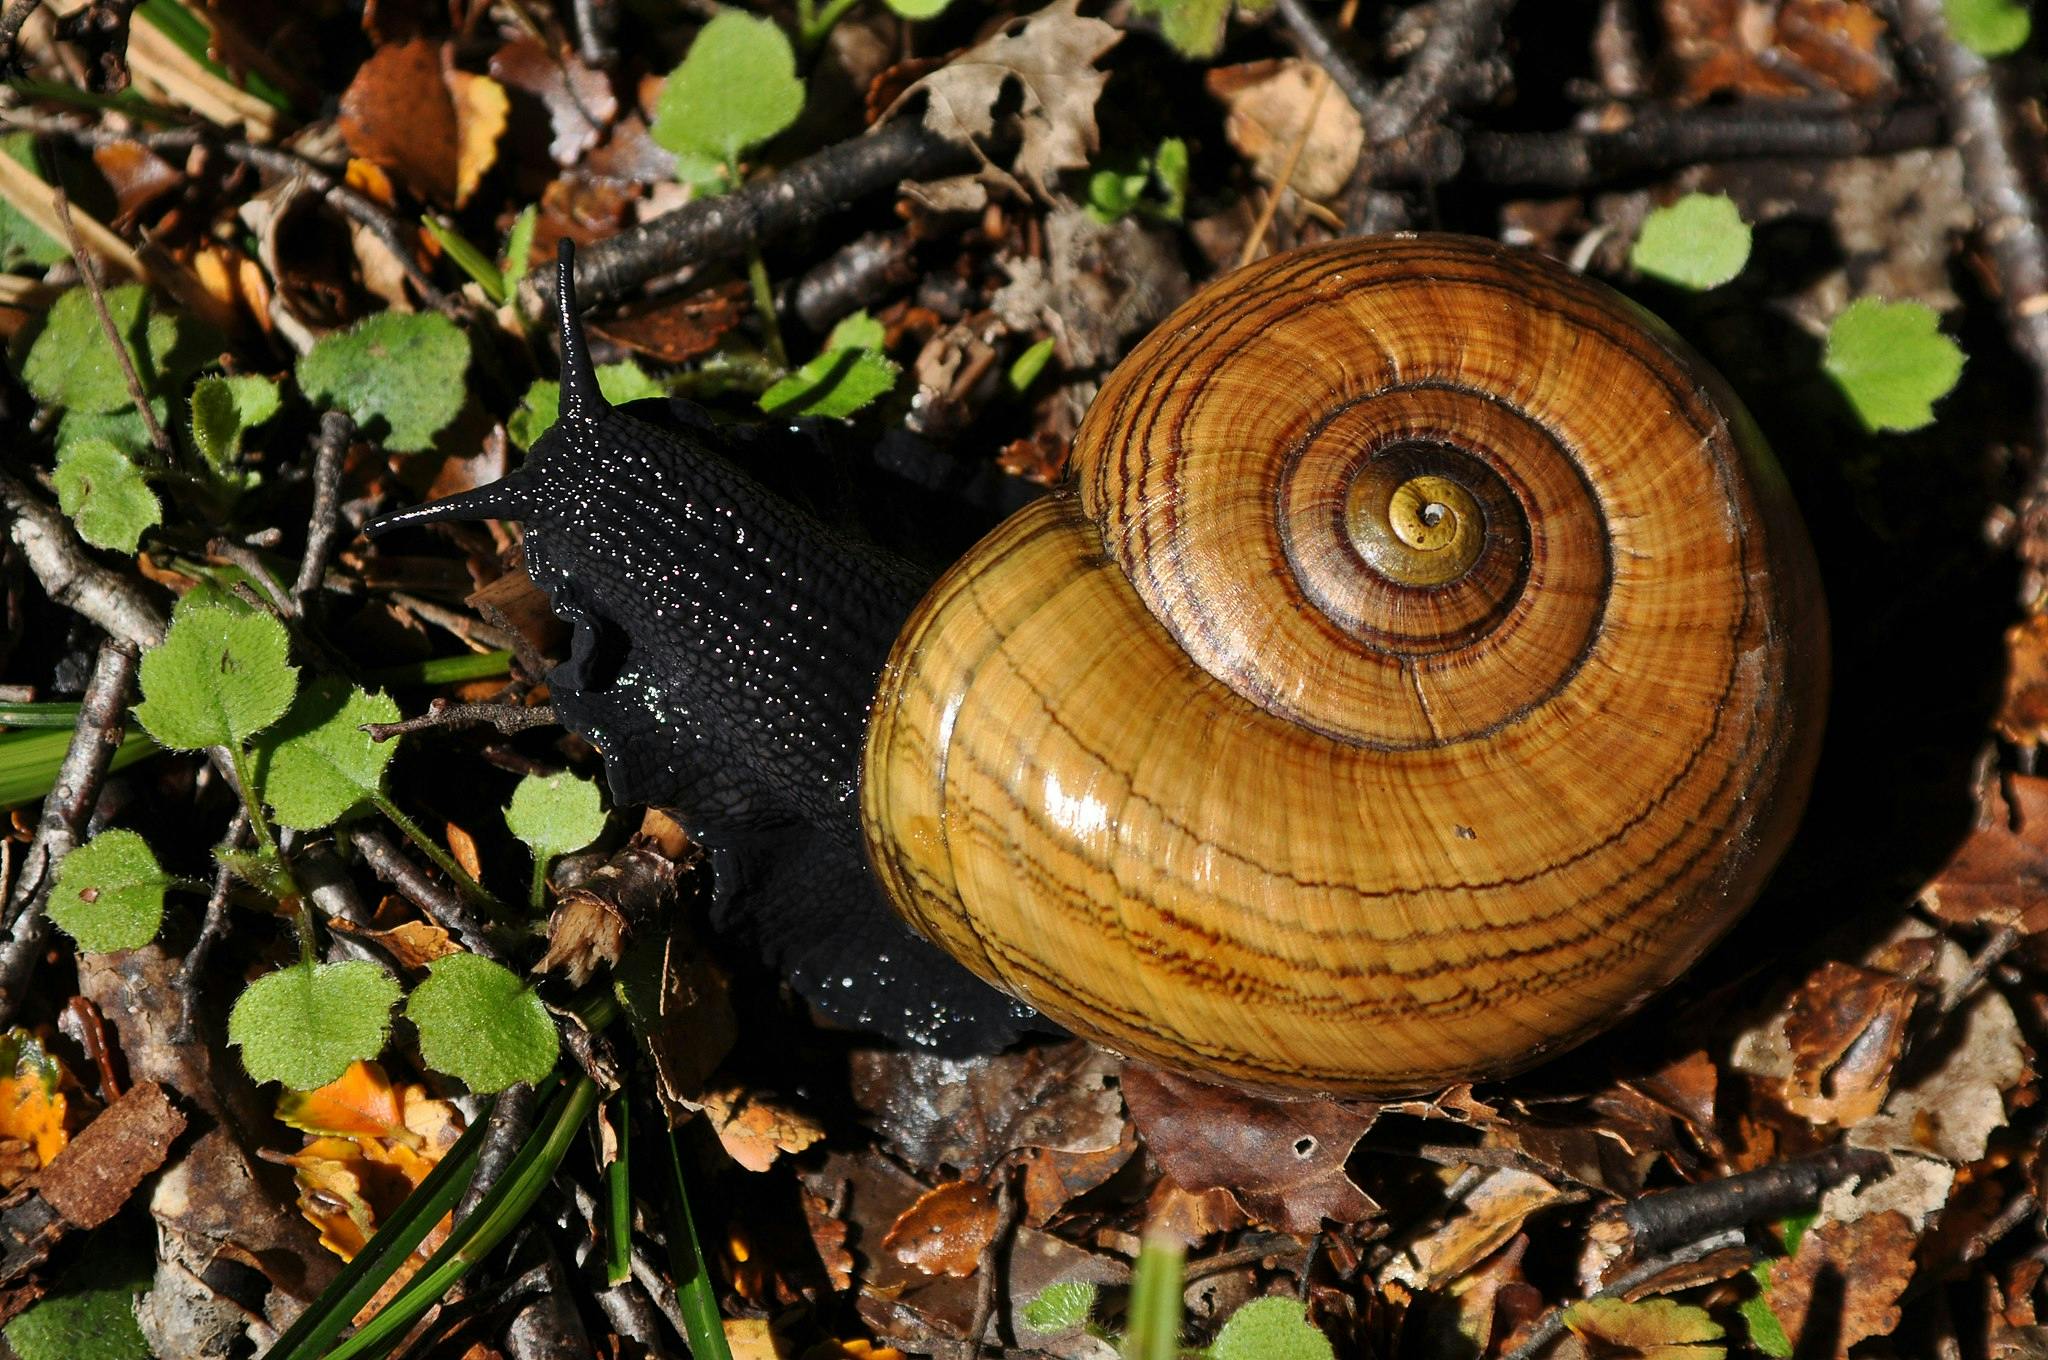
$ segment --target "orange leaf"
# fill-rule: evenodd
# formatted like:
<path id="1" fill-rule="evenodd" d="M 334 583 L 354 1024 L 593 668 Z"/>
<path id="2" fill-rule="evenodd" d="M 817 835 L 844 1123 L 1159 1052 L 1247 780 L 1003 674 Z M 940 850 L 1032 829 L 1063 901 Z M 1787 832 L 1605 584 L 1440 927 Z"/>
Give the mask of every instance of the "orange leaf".
<path id="1" fill-rule="evenodd" d="M 69 1142 L 69 1104 L 62 1088 L 70 1083 L 62 1066 L 26 1029 L 14 1028 L 0 1036 L 0 1139 L 17 1139 L 34 1152 L 38 1166 L 46 1165 Z"/>
<path id="2" fill-rule="evenodd" d="M 357 1060 L 337 1080 L 309 1092 L 287 1092 L 278 1099 L 277 1118 L 304 1132 L 350 1138 L 394 1137 L 409 1140 L 414 1136 L 405 1128 L 401 1098 L 379 1063 Z"/>

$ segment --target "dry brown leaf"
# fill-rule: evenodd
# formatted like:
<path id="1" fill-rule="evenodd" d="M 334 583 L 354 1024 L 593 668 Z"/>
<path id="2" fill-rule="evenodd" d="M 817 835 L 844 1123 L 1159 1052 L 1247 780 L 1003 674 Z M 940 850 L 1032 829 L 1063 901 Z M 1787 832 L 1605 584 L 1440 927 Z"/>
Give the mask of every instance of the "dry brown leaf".
<path id="1" fill-rule="evenodd" d="M 1385 1275 L 1418 1290 L 1435 1290 L 1467 1273 L 1519 1234 L 1530 1214 L 1577 1198 L 1533 1173 L 1500 1167 L 1492 1171 L 1466 1196 L 1450 1219 L 1395 1257 Z"/>
<path id="2" fill-rule="evenodd" d="M 634 304 L 588 327 L 594 333 L 664 363 L 683 363 L 712 351 L 745 318 L 749 305 L 748 286 L 740 280 L 693 294 Z"/>
<path id="3" fill-rule="evenodd" d="M 1129 1160 L 1139 1146 L 1134 1128 L 1124 1121 L 1121 1139 L 1108 1149 L 1070 1152 L 1041 1148 L 1024 1149 L 1017 1157 L 1022 1169 L 1022 1190 L 1025 1222 L 1042 1227 L 1075 1198 L 1109 1181 Z"/>
<path id="4" fill-rule="evenodd" d="M 1086 167 L 1099 142 L 1093 109 L 1109 76 L 1093 65 L 1123 36 L 1111 23 L 1078 15 L 1079 0 L 1060 0 L 957 56 L 911 86 L 889 107 L 891 115 L 917 92 L 926 95 L 925 126 L 949 138 L 978 145 L 994 133 L 994 112 L 1012 81 L 1018 89 L 1021 144 L 1016 157 L 1016 169 L 1048 198 L 1052 180 L 1061 171 Z M 983 172 L 996 183 L 1015 183 L 990 166 Z"/>
<path id="5" fill-rule="evenodd" d="M 1941 919 L 1958 924 L 2014 925 L 2028 935 L 2048 930 L 2048 778 L 2015 774 L 2006 777 L 1981 822 L 1922 894 L 1922 899 Z"/>
<path id="6" fill-rule="evenodd" d="M 410 970 L 423 969 L 434 960 L 462 951 L 443 927 L 426 921 L 403 921 L 387 929 L 356 926 L 336 917 L 330 923 L 332 929 L 376 945 L 403 968 Z"/>
<path id="7" fill-rule="evenodd" d="M 454 69 L 451 48 L 424 38 L 380 47 L 359 69 L 342 97 L 338 126 L 352 153 L 389 169 L 418 196 L 447 207 L 461 208 L 495 161 L 498 138 L 504 130 L 509 104 L 504 89 L 490 78 Z"/>
<path id="8" fill-rule="evenodd" d="M 1234 148 L 1251 162 L 1254 173 L 1269 186 L 1277 183 L 1305 126 L 1309 133 L 1287 186 L 1307 199 L 1320 200 L 1335 196 L 1349 182 L 1365 145 L 1362 117 L 1343 96 L 1326 90 L 1322 98 L 1316 98 L 1316 68 L 1311 62 L 1291 58 L 1210 69 L 1205 78 L 1206 87 L 1226 108 L 1225 133 Z"/>
<path id="9" fill-rule="evenodd" d="M 619 109 L 609 81 L 567 49 L 551 49 L 531 37 L 520 37 L 498 48 L 490 58 L 490 74 L 505 86 L 537 102 L 543 108 L 550 134 L 548 153 L 559 166 L 573 165 L 597 144 Z"/>
<path id="10" fill-rule="evenodd" d="M 1793 1055 L 1793 1075 L 1784 1096 L 1786 1107 L 1815 1123 L 1856 1124 L 1878 1110 L 1888 1091 L 1892 1073 L 1902 1049 L 1916 992 L 1911 980 L 1889 973 L 1830 960 L 1796 992 L 1786 1013 L 1785 1034 Z"/>
<path id="11" fill-rule="evenodd" d="M 1883 1212 L 1848 1223 L 1826 1223 L 1804 1233 L 1797 1255 L 1771 1263 L 1764 1297 L 1800 1356 L 1832 1354 L 1846 1360 L 1851 1346 L 1865 1338 L 1889 1335 L 1900 1319 L 1899 1299 L 1913 1275 L 1915 1235 L 1903 1215 Z M 1809 1328 L 1824 1345 L 1807 1346 Z"/>
<path id="12" fill-rule="evenodd" d="M 832 1214 L 830 1206 L 824 1197 L 806 1188 L 801 1191 L 801 1200 L 807 1226 L 828 1282 L 835 1292 L 844 1291 L 852 1286 L 856 1262 L 848 1247 L 849 1229 L 845 1220 Z"/>
<path id="13" fill-rule="evenodd" d="M 1226 1190 L 1216 1189 L 1194 1192 L 1181 1187 L 1168 1175 L 1162 1175 L 1147 1198 L 1143 1218 L 1147 1231 L 1178 1240 L 1190 1248 L 1215 1233 L 1234 1231 L 1248 1225 L 1249 1220 L 1235 1198 Z"/>
<path id="14" fill-rule="evenodd" d="M 116 194 L 116 210 L 108 225 L 125 233 L 135 226 L 143 210 L 159 198 L 177 188 L 183 181 L 182 173 L 136 141 L 114 141 L 95 147 L 92 152 L 93 162 Z"/>
<path id="15" fill-rule="evenodd" d="M 875 1115 L 874 1123 L 898 1153 L 913 1165 L 985 1171 L 1010 1151 L 1033 1147 L 1077 1154 L 1108 1151 L 1123 1140 L 1123 1104 L 1112 1082 L 1118 1061 L 1079 1041 L 988 1058 L 950 1059 L 922 1053 L 869 1051 L 856 1054 L 852 1074 L 854 1098 Z"/>
<path id="16" fill-rule="evenodd" d="M 457 823 L 451 821 L 444 823 L 445 838 L 451 854 L 463 870 L 474 880 L 481 878 L 481 863 L 479 850 L 473 836 Z"/>
<path id="17" fill-rule="evenodd" d="M 1727 1355 L 1722 1327 L 1703 1309 L 1662 1298 L 1635 1303 L 1615 1298 L 1591 1298 L 1572 1304 L 1562 1315 L 1567 1328 L 1584 1344 L 1590 1357 L 1629 1357 L 1633 1360 L 1722 1360 Z"/>
<path id="18" fill-rule="evenodd" d="M 1152 1156 L 1179 1183 L 1191 1190 L 1227 1189 L 1254 1219 L 1291 1232 L 1319 1232 L 1325 1219 L 1349 1224 L 1375 1215 L 1379 1208 L 1344 1172 L 1349 1153 L 1374 1123 L 1374 1115 L 1324 1100 L 1286 1100 L 1267 1098 L 1128 1063 L 1121 1081 L 1126 1102 Z"/>
<path id="19" fill-rule="evenodd" d="M 1886 26 L 1865 0 L 1664 0 L 1660 6 L 1672 52 L 1682 71 L 1682 98 L 1694 103 L 1724 92 L 1763 97 L 1811 97 L 1815 85 L 1863 99 L 1875 95 L 1891 84 L 1890 64 L 1880 44 Z"/>
<path id="20" fill-rule="evenodd" d="M 1000 1226 L 996 1200 L 987 1186 L 977 1181 L 961 1180 L 945 1183 L 925 1193 L 893 1222 L 881 1245 L 899 1261 L 930 1275 L 964 1277 L 973 1274 Z"/>
<path id="21" fill-rule="evenodd" d="M 699 1103 L 728 1154 L 743 1167 L 754 1172 L 765 1172 L 780 1154 L 800 1152 L 821 1140 L 825 1132 L 815 1119 L 787 1105 L 736 1086 L 707 1089 Z"/>

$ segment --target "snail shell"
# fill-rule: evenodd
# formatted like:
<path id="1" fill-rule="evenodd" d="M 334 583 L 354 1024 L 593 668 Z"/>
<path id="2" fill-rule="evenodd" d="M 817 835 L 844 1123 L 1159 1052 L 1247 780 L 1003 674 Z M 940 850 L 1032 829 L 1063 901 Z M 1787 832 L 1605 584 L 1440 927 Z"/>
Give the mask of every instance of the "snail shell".
<path id="1" fill-rule="evenodd" d="M 1403 236 L 1339 242 L 1275 257 L 1214 283 L 1175 312 L 1109 378 L 1075 441 L 1076 486 L 1012 517 L 934 586 L 895 645 L 869 721 L 860 797 L 869 856 L 898 912 L 974 972 L 1084 1036 L 1141 1059 L 1271 1089 L 1370 1094 L 1510 1073 L 1611 1023 L 1682 971 L 1749 904 L 1790 836 L 1809 784 L 1825 706 L 1826 624 L 1810 547 L 1778 468 L 1733 394 L 1671 331 L 1614 293 L 1548 262 L 1472 238 Z"/>

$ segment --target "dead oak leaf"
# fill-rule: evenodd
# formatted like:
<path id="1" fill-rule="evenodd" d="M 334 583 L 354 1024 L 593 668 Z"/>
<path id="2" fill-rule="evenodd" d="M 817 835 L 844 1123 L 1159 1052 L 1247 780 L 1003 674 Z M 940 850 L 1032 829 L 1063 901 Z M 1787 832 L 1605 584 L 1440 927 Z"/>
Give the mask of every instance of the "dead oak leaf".
<path id="1" fill-rule="evenodd" d="M 490 74 L 505 86 L 535 100 L 545 109 L 550 135 L 548 153 L 559 166 L 571 166 L 596 145 L 618 112 L 618 103 L 608 80 L 568 50 L 553 50 L 531 37 L 517 39 L 497 49 L 490 58 Z"/>
<path id="2" fill-rule="evenodd" d="M 1434 1290 L 1466 1274 L 1518 1235 L 1529 1216 L 1548 1207 L 1583 1197 L 1560 1189 L 1538 1175 L 1514 1168 L 1494 1168 L 1461 1202 L 1457 1212 L 1442 1225 L 1419 1240 L 1387 1266 L 1387 1276 L 1419 1291 Z"/>
<path id="3" fill-rule="evenodd" d="M 1957 924 L 2013 925 L 2027 935 L 2048 930 L 2048 777 L 2010 775 L 1990 803 L 1980 826 L 1965 840 L 1939 874 L 1922 891 L 1921 898 L 1942 920 Z M 2030 727 L 2022 727 L 2010 691 L 1999 724 L 2015 740 L 2033 741 Z M 2043 720 L 2048 722 L 2048 659 L 2041 660 Z M 2048 649 L 2048 635 L 2044 635 L 2041 646 Z M 2021 664 L 2015 651 L 2015 672 Z"/>
<path id="4" fill-rule="evenodd" d="M 1307 199 L 1320 200 L 1336 196 L 1350 180 L 1365 145 L 1364 122 L 1346 98 L 1318 97 L 1313 63 L 1291 58 L 1214 68 L 1205 75 L 1206 88 L 1226 107 L 1225 134 L 1234 148 L 1251 162 L 1255 175 L 1270 185 L 1288 173 L 1288 186 Z M 1308 130 L 1297 159 L 1294 148 Z"/>
<path id="5" fill-rule="evenodd" d="M 1799 1355 L 1833 1355 L 1846 1360 L 1851 1347 L 1865 1338 L 1889 1335 L 1900 1320 L 1899 1300 L 1914 1272 L 1915 1233 L 1902 1213 L 1884 1212 L 1845 1223 L 1826 1223 L 1806 1232 L 1795 1256 L 1772 1262 L 1763 1296 Z"/>
<path id="6" fill-rule="evenodd" d="M 1175 1181 L 1189 1190 L 1225 1189 L 1257 1220 L 1289 1232 L 1316 1233 L 1327 1219 L 1346 1224 L 1376 1215 L 1378 1207 L 1344 1172 L 1350 1151 L 1371 1127 L 1377 1116 L 1328 1101 L 1271 1099 L 1128 1063 L 1121 1078 L 1125 1101 L 1154 1158 Z"/>
<path id="7" fill-rule="evenodd" d="M 973 1274 L 999 1227 L 998 1207 L 988 1187 L 980 1182 L 963 1180 L 944 1183 L 924 1193 L 895 1220 L 881 1243 L 897 1260 L 930 1275 L 948 1275 L 962 1278 Z"/>
<path id="8" fill-rule="evenodd" d="M 454 69 L 451 47 L 418 37 L 408 42 L 385 45 L 364 62 L 342 96 L 338 126 L 352 153 L 388 169 L 421 197 L 447 207 L 462 208 L 497 157 L 497 141 L 505 128 L 510 105 L 504 88 L 491 78 Z"/>
<path id="9" fill-rule="evenodd" d="M 977 145 L 995 132 L 995 109 L 1012 81 L 1020 91 L 1018 171 L 1048 197 L 1050 180 L 1060 171 L 1085 167 L 1099 140 L 1093 111 L 1108 77 L 1093 64 L 1122 38 L 1119 30 L 1107 22 L 1078 15 L 1078 0 L 1061 0 L 966 51 L 911 86 L 889 108 L 892 114 L 915 93 L 925 94 L 924 126 L 948 138 Z M 983 175 L 1011 184 L 1009 177 L 989 166 Z"/>
<path id="10" fill-rule="evenodd" d="M 928 1054 L 869 1051 L 855 1055 L 852 1093 L 893 1148 L 913 1166 L 983 1171 L 1012 1151 L 1031 1147 L 1072 1154 L 1105 1153 L 1117 1147 L 1124 1137 L 1123 1103 L 1112 1081 L 1117 1060 L 1079 1041 L 986 1058 L 952 1059 Z"/>

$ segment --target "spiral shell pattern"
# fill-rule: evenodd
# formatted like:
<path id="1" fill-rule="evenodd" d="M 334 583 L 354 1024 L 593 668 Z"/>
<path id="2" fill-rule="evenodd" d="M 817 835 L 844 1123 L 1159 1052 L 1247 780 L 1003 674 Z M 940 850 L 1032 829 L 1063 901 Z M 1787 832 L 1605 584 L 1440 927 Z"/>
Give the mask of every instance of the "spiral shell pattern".
<path id="1" fill-rule="evenodd" d="M 1109 379 L 1076 439 L 1077 492 L 1042 500 L 1005 524 L 936 586 L 897 645 L 871 719 L 861 798 L 871 860 L 905 918 L 980 974 L 1082 1034 L 1137 1057 L 1266 1088 L 1361 1093 L 1412 1090 L 1511 1071 L 1616 1019 L 1682 970 L 1749 904 L 1788 838 L 1804 799 L 1822 720 L 1826 627 L 1809 546 L 1778 472 L 1733 395 L 1673 334 L 1618 296 L 1551 263 L 1465 237 L 1399 236 L 1336 243 L 1279 256 L 1210 285 L 1143 342 Z"/>

